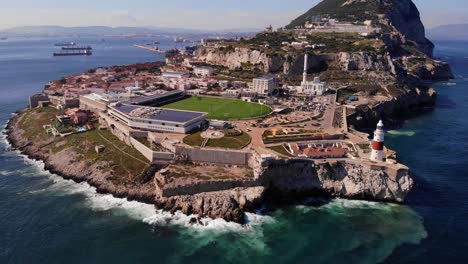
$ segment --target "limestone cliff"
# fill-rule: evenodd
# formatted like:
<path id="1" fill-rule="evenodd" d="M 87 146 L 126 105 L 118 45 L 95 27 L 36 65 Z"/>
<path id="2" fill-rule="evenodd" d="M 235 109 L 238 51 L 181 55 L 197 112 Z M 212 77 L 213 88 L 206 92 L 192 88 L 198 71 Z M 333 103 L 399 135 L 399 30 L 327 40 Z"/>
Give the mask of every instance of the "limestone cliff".
<path id="1" fill-rule="evenodd" d="M 383 17 L 380 21 L 384 27 L 388 27 L 390 29 L 385 33 L 390 33 L 389 39 L 392 41 L 389 46 L 393 47 L 410 42 L 414 43 L 419 50 L 425 54 L 431 57 L 433 56 L 434 44 L 426 38 L 425 32 L 425 28 L 421 20 L 419 10 L 413 2 L 412 0 L 401 0 L 397 1 L 389 0 L 380 1 L 385 12 Z"/>
<path id="2" fill-rule="evenodd" d="M 376 164 L 361 162 L 346 161 L 331 163 L 318 163 L 308 160 L 274 160 L 266 162 L 262 170 L 262 175 L 267 181 L 268 186 L 274 195 L 286 196 L 297 195 L 307 195 L 316 193 L 320 193 L 334 197 L 365 199 L 398 202 L 403 202 L 405 198 L 413 186 L 413 182 L 406 167 L 396 166 L 393 170 L 389 167 L 382 168 Z"/>
<path id="3" fill-rule="evenodd" d="M 420 113 L 425 110 L 429 110 L 433 108 L 437 99 L 437 93 L 435 89 L 421 87 L 419 88 L 409 89 L 402 94 L 387 101 L 374 105 L 362 105 L 357 107 L 354 113 L 351 113 L 347 118 L 349 126 L 361 131 L 368 131 L 369 129 L 373 129 L 379 120 L 384 120 L 387 127 L 397 127 L 401 124 L 401 120 L 405 119 L 413 115 Z"/>
<path id="4" fill-rule="evenodd" d="M 241 67 L 246 64 L 258 65 L 262 71 L 267 72 L 279 72 L 283 69 L 285 61 L 284 57 L 278 56 L 270 56 L 262 51 L 253 49 L 237 47 L 227 51 L 223 50 L 213 47 L 200 47 L 197 51 L 197 56 L 198 60 L 206 62 L 210 64 L 221 65 L 233 69 Z"/>

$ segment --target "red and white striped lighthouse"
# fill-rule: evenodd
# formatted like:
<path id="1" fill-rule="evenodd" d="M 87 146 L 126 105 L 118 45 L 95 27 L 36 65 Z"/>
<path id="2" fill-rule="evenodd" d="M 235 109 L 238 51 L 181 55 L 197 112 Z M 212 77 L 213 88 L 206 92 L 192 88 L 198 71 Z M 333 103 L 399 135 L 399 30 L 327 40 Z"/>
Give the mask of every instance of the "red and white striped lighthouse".
<path id="1" fill-rule="evenodd" d="M 385 134 L 383 121 L 381 120 L 378 124 L 376 130 L 374 134 L 374 138 L 372 142 L 372 147 L 371 160 L 381 162 L 384 160 L 384 138 Z"/>

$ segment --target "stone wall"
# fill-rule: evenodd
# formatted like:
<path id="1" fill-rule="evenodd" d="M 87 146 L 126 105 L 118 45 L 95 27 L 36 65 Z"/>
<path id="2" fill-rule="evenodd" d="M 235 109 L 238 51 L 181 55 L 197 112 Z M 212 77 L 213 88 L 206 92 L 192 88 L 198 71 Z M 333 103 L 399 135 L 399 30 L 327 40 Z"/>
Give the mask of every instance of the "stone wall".
<path id="1" fill-rule="evenodd" d="M 194 182 L 189 184 L 181 185 L 168 185 L 160 186 L 156 184 L 157 193 L 163 197 L 168 197 L 186 195 L 193 195 L 201 193 L 222 191 L 242 187 L 242 188 L 253 187 L 257 187 L 262 186 L 262 181 L 259 179 L 254 179 L 250 180 L 235 180 L 213 181 L 202 181 Z"/>
<path id="2" fill-rule="evenodd" d="M 175 146 L 175 152 L 176 156 L 192 162 L 206 163 L 217 164 L 232 165 L 243 166 L 249 166 L 249 160 L 251 156 L 250 152 L 216 149 L 206 149 L 194 148 L 182 146 Z"/>
<path id="3" fill-rule="evenodd" d="M 130 137 L 130 142 L 132 146 L 150 161 L 153 162 L 157 160 L 173 160 L 174 156 L 174 154 L 167 152 L 162 152 L 154 151 L 133 137 Z"/>
<path id="4" fill-rule="evenodd" d="M 44 101 L 49 101 L 49 96 L 45 94 L 36 94 L 29 97 L 29 107 L 31 108 L 35 108 L 39 106 L 39 102 Z"/>
<path id="5" fill-rule="evenodd" d="M 83 109 L 100 112 L 103 112 L 107 110 L 107 104 L 103 102 L 93 100 L 88 98 L 84 96 L 80 96 L 79 98 L 80 102 L 80 108 Z"/>

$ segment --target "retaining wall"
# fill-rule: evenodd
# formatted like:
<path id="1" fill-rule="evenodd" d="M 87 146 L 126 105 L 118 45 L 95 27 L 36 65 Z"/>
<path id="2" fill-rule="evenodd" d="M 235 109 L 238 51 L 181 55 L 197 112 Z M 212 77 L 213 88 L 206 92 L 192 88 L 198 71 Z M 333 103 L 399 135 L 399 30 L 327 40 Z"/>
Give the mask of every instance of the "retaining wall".
<path id="1" fill-rule="evenodd" d="M 189 161 L 202 163 L 221 164 L 226 165 L 249 166 L 249 160 L 252 154 L 248 152 L 228 150 L 209 149 L 189 148 L 191 147 L 175 146 L 175 152 L 176 156 L 186 157 Z"/>
<path id="2" fill-rule="evenodd" d="M 161 187 L 156 184 L 157 191 L 161 196 L 166 197 L 185 195 L 194 195 L 200 193 L 221 191 L 228 190 L 241 187 L 247 188 L 248 187 L 255 187 L 262 186 L 262 181 L 259 179 L 253 179 L 251 180 L 237 180 L 215 181 L 205 181 L 195 182 L 190 184 L 178 186 L 165 186 Z"/>

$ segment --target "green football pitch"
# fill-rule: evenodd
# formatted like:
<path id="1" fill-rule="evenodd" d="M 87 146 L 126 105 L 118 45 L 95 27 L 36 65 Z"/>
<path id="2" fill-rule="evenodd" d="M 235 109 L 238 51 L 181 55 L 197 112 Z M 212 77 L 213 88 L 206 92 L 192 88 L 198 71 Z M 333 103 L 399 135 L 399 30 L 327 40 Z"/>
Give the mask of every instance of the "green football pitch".
<path id="1" fill-rule="evenodd" d="M 192 97 L 162 106 L 162 108 L 203 112 L 207 112 L 208 114 L 206 118 L 209 119 L 227 120 L 234 119 L 240 119 L 260 117 L 269 114 L 272 110 L 267 106 L 254 103 L 250 103 L 235 99 L 216 98 L 208 97 Z"/>

